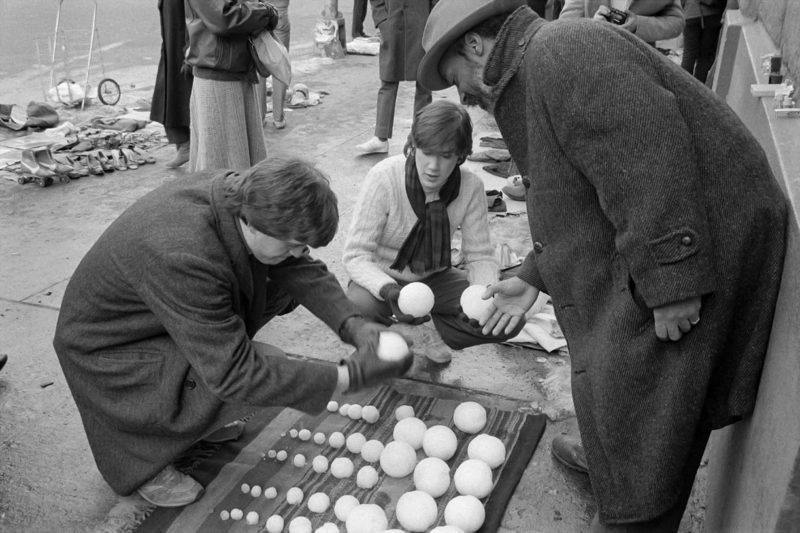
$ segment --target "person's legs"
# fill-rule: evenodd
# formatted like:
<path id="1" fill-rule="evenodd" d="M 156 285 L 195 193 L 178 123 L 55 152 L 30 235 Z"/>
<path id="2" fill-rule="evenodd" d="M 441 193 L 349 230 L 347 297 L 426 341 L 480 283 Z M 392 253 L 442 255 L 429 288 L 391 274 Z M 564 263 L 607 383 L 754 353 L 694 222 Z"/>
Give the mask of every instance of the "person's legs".
<path id="1" fill-rule="evenodd" d="M 189 161 L 190 147 L 190 128 L 181 126 L 165 127 L 165 133 L 167 138 L 170 143 L 175 145 L 177 153 L 174 159 L 166 163 L 166 168 L 177 168 Z"/>
<path id="2" fill-rule="evenodd" d="M 675 504 L 667 511 L 654 519 L 642 522 L 622 524 L 603 524 L 596 513 L 590 528 L 591 533 L 673 533 L 677 532 L 694 484 L 695 477 L 703 456 L 710 435 L 709 431 L 699 429 L 685 462 L 679 496 Z"/>
<path id="3" fill-rule="evenodd" d="M 352 20 L 352 36 L 354 39 L 360 37 L 365 37 L 363 26 L 367 11 L 367 6 L 368 0 L 354 0 Z"/>
<path id="4" fill-rule="evenodd" d="M 286 124 L 284 114 L 284 109 L 287 87 L 273 76 L 272 81 L 273 90 L 272 95 L 272 106 L 273 124 L 278 129 L 283 129 Z M 288 11 L 288 1 L 286 6 L 277 6 L 279 16 L 279 20 L 274 32 L 275 37 L 288 49 L 290 45 L 291 28 Z"/>
<path id="5" fill-rule="evenodd" d="M 695 75 L 695 66 L 700 52 L 701 22 L 701 18 L 692 18 L 686 20 L 683 33 L 684 43 L 683 54 L 681 62 L 681 67 L 691 74 Z"/>
<path id="6" fill-rule="evenodd" d="M 381 86 L 378 92 L 377 102 L 376 117 L 375 136 L 379 139 L 383 141 L 391 138 L 392 134 L 397 94 L 400 82 L 382 81 Z"/>
<path id="7" fill-rule="evenodd" d="M 348 285 L 346 293 L 347 297 L 352 301 L 366 319 L 371 320 L 386 325 L 392 324 L 391 318 L 392 314 L 390 306 L 384 301 L 382 301 L 373 296 L 368 290 L 354 282 L 351 281 Z"/>
<path id="8" fill-rule="evenodd" d="M 705 83 L 709 71 L 716 57 L 718 42 L 722 24 L 720 14 L 711 16 L 703 17 L 703 27 L 699 39 L 699 47 L 697 60 L 695 68 L 694 75 L 697 79 Z"/>

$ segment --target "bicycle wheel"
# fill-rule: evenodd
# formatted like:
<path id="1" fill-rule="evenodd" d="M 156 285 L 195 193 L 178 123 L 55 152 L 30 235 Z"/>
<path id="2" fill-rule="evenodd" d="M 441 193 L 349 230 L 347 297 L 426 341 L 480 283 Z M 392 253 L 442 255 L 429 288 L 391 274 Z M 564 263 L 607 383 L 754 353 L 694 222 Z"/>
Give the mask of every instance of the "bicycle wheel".
<path id="1" fill-rule="evenodd" d="M 115 105 L 120 100 L 121 92 L 119 84 L 114 79 L 106 78 L 99 82 L 97 92 L 98 99 L 105 105 Z"/>

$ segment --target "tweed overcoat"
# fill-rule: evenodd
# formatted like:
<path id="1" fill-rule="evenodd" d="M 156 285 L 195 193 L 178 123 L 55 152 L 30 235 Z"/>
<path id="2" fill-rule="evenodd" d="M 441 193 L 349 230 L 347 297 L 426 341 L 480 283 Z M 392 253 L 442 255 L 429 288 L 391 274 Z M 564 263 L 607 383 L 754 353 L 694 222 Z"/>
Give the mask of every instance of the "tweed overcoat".
<path id="1" fill-rule="evenodd" d="M 345 319 L 357 312 L 324 264 L 306 257 L 267 267 L 252 259 L 241 236 L 237 219 L 222 207 L 224 173 L 215 175 L 201 173 L 164 185 L 140 199 L 111 224 L 79 264 L 65 292 L 53 344 L 75 400 L 98 468 L 111 487 L 120 494 L 128 494 L 153 476 L 196 441 L 224 425 L 263 406 L 287 406 L 310 412 L 322 411 L 335 388 L 338 374 L 334 365 L 290 360 L 277 348 L 257 352 L 250 340 L 268 318 L 271 300 L 266 287 L 278 286 L 337 332 Z"/>
<path id="2" fill-rule="evenodd" d="M 396 82 L 416 80 L 418 66 L 424 54 L 421 44 L 422 36 L 429 13 L 435 3 L 435 0 L 370 0 L 375 27 L 381 31 L 381 43 L 379 57 L 379 76 L 382 81 Z"/>
<path id="3" fill-rule="evenodd" d="M 676 504 L 687 453 L 698 433 L 730 424 L 753 410 L 783 266 L 786 201 L 774 178 L 763 150 L 730 108 L 711 91 L 638 38 L 611 25 L 585 20 L 545 22 L 524 6 L 513 13 L 501 29 L 484 70 L 484 80 L 491 88 L 495 117 L 512 156 L 528 179 L 527 204 L 533 248 L 523 264 L 520 277 L 551 295 L 571 353 L 573 398 L 601 519 L 610 523 L 653 519 Z M 701 322 L 678 342 L 660 342 L 655 334 L 652 308 L 702 295 Z"/>

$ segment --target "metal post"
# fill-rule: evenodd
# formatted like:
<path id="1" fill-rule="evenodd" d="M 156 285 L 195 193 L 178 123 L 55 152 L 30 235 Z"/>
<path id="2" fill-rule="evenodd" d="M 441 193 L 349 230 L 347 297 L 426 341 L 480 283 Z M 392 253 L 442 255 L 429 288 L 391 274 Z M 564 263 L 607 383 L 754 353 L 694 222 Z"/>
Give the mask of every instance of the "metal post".
<path id="1" fill-rule="evenodd" d="M 95 1 L 92 19 L 92 29 L 91 33 L 86 73 L 83 90 L 83 97 L 81 105 L 81 110 L 84 109 L 89 86 L 89 77 L 92 58 L 94 46 L 94 42 L 96 31 L 97 2 Z"/>
<path id="2" fill-rule="evenodd" d="M 321 15 L 322 18 L 317 23 L 315 27 L 315 52 L 318 57 L 341 58 L 346 55 L 346 31 L 344 18 L 341 12 L 338 11 L 338 0 L 324 0 L 323 9 Z"/>
<path id="3" fill-rule="evenodd" d="M 53 42 L 51 54 L 50 86 L 51 87 L 55 87 L 55 75 L 54 70 L 55 66 L 56 54 L 58 40 L 58 36 L 60 20 L 60 16 L 63 0 L 59 0 L 59 1 L 54 31 Z"/>

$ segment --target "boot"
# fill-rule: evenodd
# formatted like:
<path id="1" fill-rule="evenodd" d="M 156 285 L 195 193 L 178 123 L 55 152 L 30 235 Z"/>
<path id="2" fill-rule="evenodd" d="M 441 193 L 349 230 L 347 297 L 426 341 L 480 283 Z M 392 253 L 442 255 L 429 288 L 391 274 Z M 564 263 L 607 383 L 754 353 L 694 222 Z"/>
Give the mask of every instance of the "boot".
<path id="1" fill-rule="evenodd" d="M 187 505 L 199 499 L 204 491 L 203 486 L 193 478 L 176 470 L 174 466 L 169 465 L 152 479 L 137 489 L 138 494 L 147 501 L 159 507 L 179 507 Z"/>
<path id="2" fill-rule="evenodd" d="M 189 161 L 190 153 L 190 143 L 188 140 L 187 142 L 176 145 L 177 152 L 174 159 L 166 163 L 166 168 L 177 168 L 181 166 Z"/>
<path id="3" fill-rule="evenodd" d="M 399 323 L 391 326 L 413 342 L 412 350 L 415 354 L 419 354 L 436 363 L 441 364 L 446 364 L 450 362 L 452 358 L 452 351 L 443 341 L 431 320 L 423 324 L 415 326 L 407 324 Z"/>

